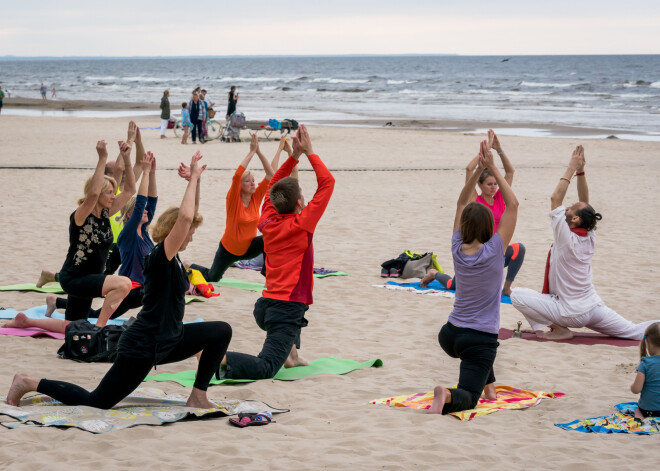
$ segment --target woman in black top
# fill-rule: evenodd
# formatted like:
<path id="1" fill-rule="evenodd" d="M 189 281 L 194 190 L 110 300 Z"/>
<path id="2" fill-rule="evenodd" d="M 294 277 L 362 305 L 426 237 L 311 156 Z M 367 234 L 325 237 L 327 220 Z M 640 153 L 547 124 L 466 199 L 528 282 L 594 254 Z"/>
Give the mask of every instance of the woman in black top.
<path id="1" fill-rule="evenodd" d="M 226 119 L 229 120 L 230 116 L 236 111 L 237 102 L 238 98 L 238 93 L 236 93 L 236 87 L 234 86 L 233 85 L 228 93 L 228 106 L 226 115 Z"/>
<path id="2" fill-rule="evenodd" d="M 161 215 L 152 231 L 152 238 L 158 244 L 145 259 L 145 278 L 143 308 L 134 323 L 124 332 L 119 341 L 117 359 L 95 390 L 90 392 L 76 385 L 66 382 L 35 378 L 22 374 L 16 374 L 7 396 L 7 403 L 16 406 L 27 392 L 35 391 L 47 395 L 67 405 L 83 405 L 106 409 L 111 408 L 138 387 L 154 365 L 176 362 L 186 359 L 202 351 L 193 388 L 187 403 L 188 407 L 211 408 L 217 407 L 206 397 L 206 391 L 213 374 L 217 372 L 231 339 L 231 327 L 223 321 L 183 324 L 185 293 L 189 286 L 187 276 L 177 252 L 185 249 L 202 221 L 202 216 L 196 213 L 199 191 L 199 179 L 206 166 L 199 167 L 198 162 L 202 156 L 198 151 L 193 157 L 190 165 L 191 177 L 179 209 L 174 206 Z"/>
<path id="3" fill-rule="evenodd" d="M 108 155 L 106 142 L 102 140 L 97 143 L 98 162 L 94 174 L 85 182 L 84 195 L 78 202 L 79 206 L 70 216 L 69 233 L 69 247 L 66 259 L 59 273 L 59 280 L 63 290 L 68 294 L 65 315 L 66 321 L 86 319 L 94 298 L 105 297 L 97 322 L 97 326 L 105 326 L 108 320 L 131 289 L 131 281 L 128 277 L 104 274 L 108 252 L 114 240 L 110 224 L 109 215 L 118 212 L 135 193 L 135 178 L 133 172 L 126 172 L 124 190 L 116 196 L 117 182 L 111 177 L 104 175 Z M 130 157 L 133 142 L 136 134 L 137 126 L 131 122 L 129 129 L 127 142 L 119 141 L 120 153 L 126 168 L 131 168 Z M 39 322 L 48 322 L 50 319 L 46 319 Z"/>

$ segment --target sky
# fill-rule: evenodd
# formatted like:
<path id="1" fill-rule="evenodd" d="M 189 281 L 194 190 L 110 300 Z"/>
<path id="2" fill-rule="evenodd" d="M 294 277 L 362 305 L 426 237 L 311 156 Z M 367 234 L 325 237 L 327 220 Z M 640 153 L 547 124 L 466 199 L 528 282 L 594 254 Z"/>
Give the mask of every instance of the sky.
<path id="1" fill-rule="evenodd" d="M 0 56 L 134 56 L 395 54 L 525 55 L 530 54 L 660 54 L 660 0 L 556 0 L 551 2 L 466 0 L 461 1 L 429 0 L 323 0 L 246 1 L 238 2 L 195 0 L 190 2 L 165 0 L 116 0 L 112 2 L 32 0 L 21 2 L 0 0 Z"/>

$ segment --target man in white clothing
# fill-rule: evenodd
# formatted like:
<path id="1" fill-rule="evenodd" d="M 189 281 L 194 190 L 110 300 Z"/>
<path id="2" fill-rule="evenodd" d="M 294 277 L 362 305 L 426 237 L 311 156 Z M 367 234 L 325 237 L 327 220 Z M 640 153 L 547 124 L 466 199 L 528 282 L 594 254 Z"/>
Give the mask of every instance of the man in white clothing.
<path id="1" fill-rule="evenodd" d="M 591 261 L 595 251 L 595 233 L 596 223 L 603 218 L 589 204 L 588 186 L 584 170 L 585 160 L 583 146 L 578 146 L 574 151 L 568 166 L 552 194 L 550 218 L 554 236 L 554 242 L 549 254 L 543 293 L 524 288 L 515 288 L 511 295 L 511 302 L 525 317 L 534 330 L 549 326 L 550 332 L 537 332 L 538 337 L 550 339 L 571 339 L 574 335 L 569 328 L 585 327 L 613 337 L 641 340 L 647 326 L 656 321 L 634 324 L 606 306 L 595 290 L 592 280 Z M 577 179 L 579 201 L 566 209 L 562 204 L 567 190 L 574 173 Z"/>

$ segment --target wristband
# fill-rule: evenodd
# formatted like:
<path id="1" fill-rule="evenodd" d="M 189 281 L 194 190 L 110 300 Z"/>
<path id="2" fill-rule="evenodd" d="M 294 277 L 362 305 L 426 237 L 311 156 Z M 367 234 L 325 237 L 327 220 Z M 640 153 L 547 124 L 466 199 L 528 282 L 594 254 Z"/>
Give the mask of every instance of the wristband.
<path id="1" fill-rule="evenodd" d="M 579 172 L 574 175 L 578 176 L 584 176 L 585 174 L 584 170 L 583 172 Z"/>
<path id="2" fill-rule="evenodd" d="M 500 156 L 505 154 L 506 153 L 502 150 L 503 151 L 499 151 L 497 152 Z"/>
<path id="3" fill-rule="evenodd" d="M 560 180 L 564 180 L 570 184 L 570 179 L 563 177 L 561 177 Z"/>

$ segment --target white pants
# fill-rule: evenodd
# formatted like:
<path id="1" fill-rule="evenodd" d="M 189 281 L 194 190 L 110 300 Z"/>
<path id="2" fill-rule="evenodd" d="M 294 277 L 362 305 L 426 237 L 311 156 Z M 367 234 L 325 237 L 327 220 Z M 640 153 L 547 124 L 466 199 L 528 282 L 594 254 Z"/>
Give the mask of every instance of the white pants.
<path id="1" fill-rule="evenodd" d="M 164 135 L 165 135 L 169 121 L 168 119 L 161 119 L 161 136 Z"/>
<path id="2" fill-rule="evenodd" d="M 522 313 L 531 326 L 535 330 L 554 324 L 562 327 L 575 328 L 585 327 L 612 337 L 641 340 L 647 327 L 657 321 L 648 321 L 637 324 L 627 320 L 613 310 L 602 304 L 595 307 L 586 313 L 571 317 L 562 316 L 558 298 L 553 295 L 539 293 L 533 290 L 525 288 L 516 288 L 512 290 L 511 299 L 512 305 Z"/>

